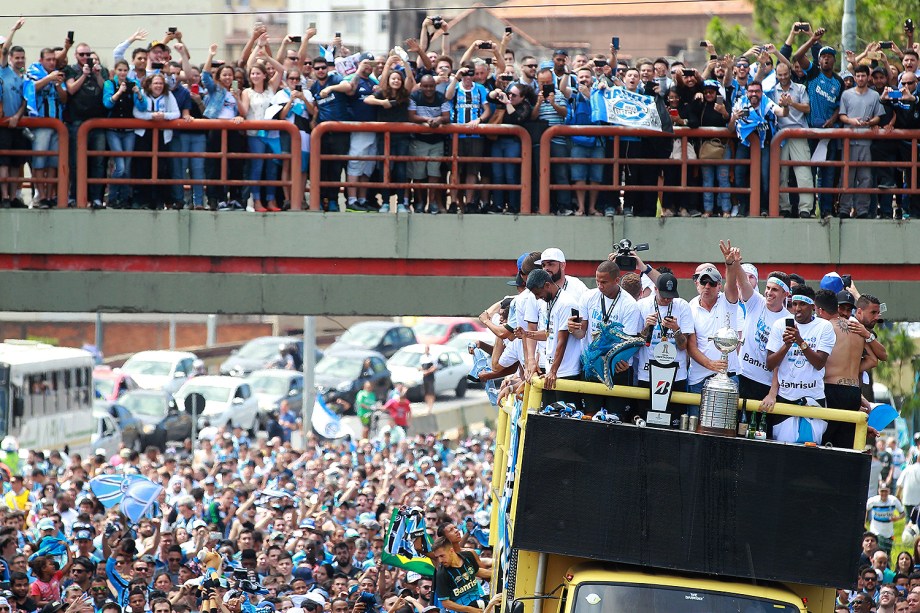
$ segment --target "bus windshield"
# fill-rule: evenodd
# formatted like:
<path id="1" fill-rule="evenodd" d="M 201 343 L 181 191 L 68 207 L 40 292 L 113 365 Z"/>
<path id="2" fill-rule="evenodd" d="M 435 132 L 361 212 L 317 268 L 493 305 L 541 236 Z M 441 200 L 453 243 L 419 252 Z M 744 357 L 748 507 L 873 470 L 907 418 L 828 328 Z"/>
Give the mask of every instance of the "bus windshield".
<path id="1" fill-rule="evenodd" d="M 791 604 L 734 593 L 687 589 L 680 587 L 623 583 L 619 584 L 604 583 L 600 584 L 583 584 L 578 587 L 572 613 L 632 613 L 639 611 L 646 613 L 796 613 L 800 610 Z"/>

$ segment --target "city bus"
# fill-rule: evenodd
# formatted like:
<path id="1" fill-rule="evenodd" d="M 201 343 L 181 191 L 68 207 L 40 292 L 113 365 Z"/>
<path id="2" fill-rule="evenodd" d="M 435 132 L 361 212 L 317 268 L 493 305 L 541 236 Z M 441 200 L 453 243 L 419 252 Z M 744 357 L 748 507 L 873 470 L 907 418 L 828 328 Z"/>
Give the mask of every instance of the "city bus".
<path id="1" fill-rule="evenodd" d="M 93 355 L 82 349 L 59 347 L 33 341 L 8 339 L 0 343 L 0 437 L 11 436 L 17 440 L 20 449 L 54 449 L 84 453 L 91 451 L 92 438 L 97 426 L 92 414 L 93 404 L 92 370 L 94 365 Z"/>

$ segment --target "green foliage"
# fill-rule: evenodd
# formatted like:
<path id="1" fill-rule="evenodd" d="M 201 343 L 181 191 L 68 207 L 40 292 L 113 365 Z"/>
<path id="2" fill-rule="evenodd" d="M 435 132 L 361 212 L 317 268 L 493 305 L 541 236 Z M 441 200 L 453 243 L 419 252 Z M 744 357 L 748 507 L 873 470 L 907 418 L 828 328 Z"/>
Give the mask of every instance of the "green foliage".
<path id="1" fill-rule="evenodd" d="M 721 55 L 730 54 L 738 56 L 748 50 L 751 46 L 751 36 L 745 29 L 738 25 L 729 26 L 719 17 L 715 16 L 710 20 L 706 30 L 706 39 L 713 43 L 717 52 Z"/>
<path id="2" fill-rule="evenodd" d="M 902 417 L 906 417 L 920 406 L 920 400 L 915 393 L 915 383 L 917 375 L 920 370 L 920 357 L 916 343 L 913 338 L 909 335 L 905 326 L 896 323 L 893 327 L 877 329 L 878 340 L 886 349 L 888 353 L 888 361 L 879 363 L 874 372 L 875 379 L 888 387 L 897 406 L 900 410 Z"/>
<path id="3" fill-rule="evenodd" d="M 745 51 L 754 43 L 772 42 L 777 48 L 781 47 L 794 23 L 798 21 L 808 21 L 814 30 L 823 26 L 827 31 L 823 39 L 824 43 L 841 49 L 841 24 L 843 12 L 843 0 L 818 0 L 804 2 L 800 0 L 752 0 L 754 9 L 754 32 L 747 32 L 739 26 L 728 27 L 719 17 L 713 17 L 707 27 L 707 38 L 715 43 L 720 54 L 729 52 L 735 54 Z M 894 40 L 902 49 L 907 48 L 903 30 L 904 19 L 911 16 L 918 22 L 917 15 L 911 15 L 904 3 L 893 0 L 874 0 L 870 2 L 856 2 L 857 34 L 858 49 L 852 49 L 857 53 L 861 52 L 870 41 Z M 803 33 L 796 36 L 794 44 L 796 48 L 809 38 Z"/>

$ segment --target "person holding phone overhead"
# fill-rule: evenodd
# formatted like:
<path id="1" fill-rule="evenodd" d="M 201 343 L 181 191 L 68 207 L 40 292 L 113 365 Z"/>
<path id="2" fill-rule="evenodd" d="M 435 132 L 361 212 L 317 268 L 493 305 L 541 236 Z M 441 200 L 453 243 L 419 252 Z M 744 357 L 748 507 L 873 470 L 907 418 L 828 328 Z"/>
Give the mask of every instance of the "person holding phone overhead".
<path id="1" fill-rule="evenodd" d="M 105 82 L 103 90 L 103 105 L 109 109 L 109 118 L 133 118 L 135 95 L 140 89 L 139 83 L 129 77 L 129 63 L 122 59 L 115 64 L 114 69 L 115 76 Z M 107 129 L 105 133 L 109 150 L 113 152 L 134 152 L 136 133 L 129 129 Z M 108 207 L 118 209 L 131 207 L 132 189 L 130 185 L 114 183 L 109 186 Z M 112 179 L 130 178 L 132 157 L 112 157 L 113 165 L 111 175 Z"/>
<path id="2" fill-rule="evenodd" d="M 537 98 L 530 117 L 531 120 L 543 120 L 549 127 L 565 124 L 568 113 L 569 104 L 564 95 L 555 87 L 555 80 L 551 69 L 546 68 L 539 71 L 535 84 L 537 88 Z M 552 191 L 551 211 L 559 215 L 573 215 L 571 204 L 571 191 L 567 190 Z M 569 165 L 561 163 L 551 163 L 551 182 L 556 185 L 569 185 Z M 551 139 L 550 146 L 550 154 L 552 158 L 569 157 L 569 139 L 563 136 L 558 136 Z M 582 216 L 584 212 L 583 206 L 573 213 Z M 535 147 L 540 145 L 536 142 Z"/>

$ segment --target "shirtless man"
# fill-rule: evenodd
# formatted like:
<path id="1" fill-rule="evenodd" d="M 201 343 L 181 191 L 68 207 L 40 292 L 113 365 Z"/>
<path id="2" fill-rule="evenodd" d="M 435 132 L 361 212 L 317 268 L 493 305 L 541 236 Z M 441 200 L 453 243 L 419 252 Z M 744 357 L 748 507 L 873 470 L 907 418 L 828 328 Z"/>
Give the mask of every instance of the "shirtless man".
<path id="1" fill-rule="evenodd" d="M 815 304 L 817 308 L 817 316 L 832 323 L 836 339 L 834 347 L 826 362 L 824 380 L 825 397 L 829 408 L 857 411 L 861 409 L 862 399 L 860 388 L 860 379 L 864 360 L 874 360 L 874 356 L 863 356 L 866 343 L 865 337 L 858 333 L 866 329 L 856 322 L 852 322 L 838 314 L 838 302 L 836 294 L 830 290 L 821 289 L 815 293 Z M 853 444 L 855 425 L 839 422 L 829 422 L 824 439 L 835 447 L 851 448 Z"/>

